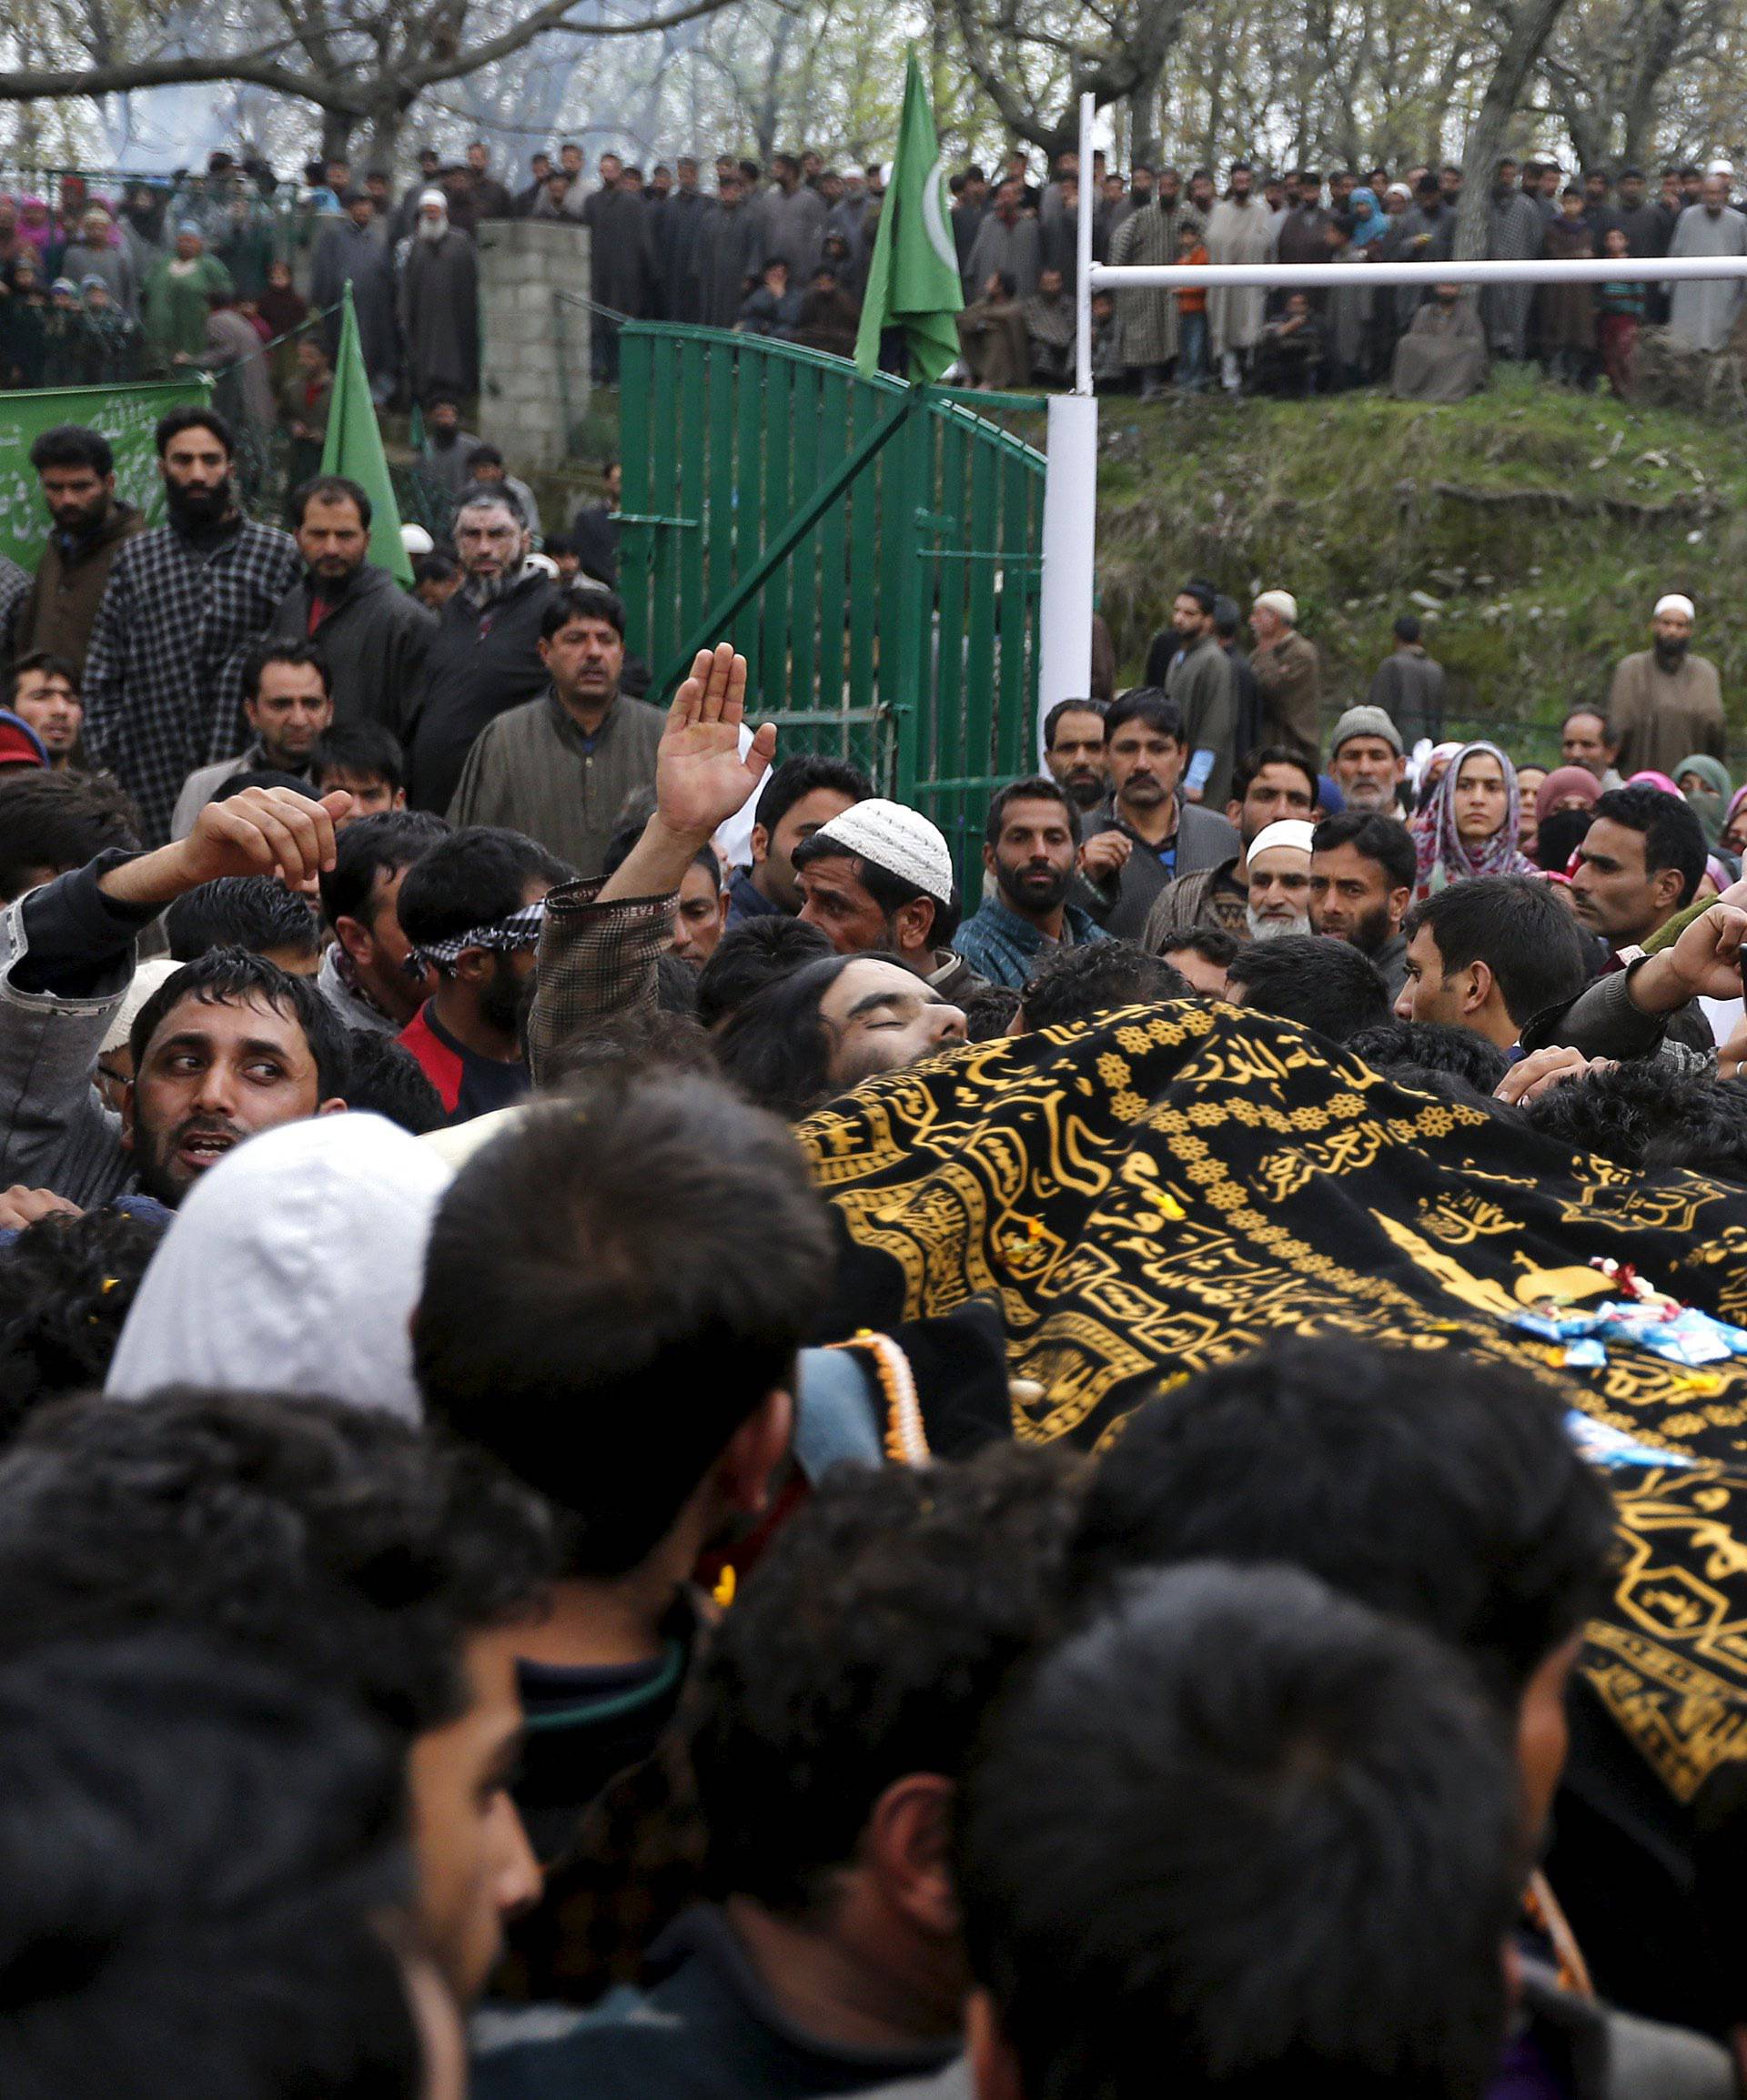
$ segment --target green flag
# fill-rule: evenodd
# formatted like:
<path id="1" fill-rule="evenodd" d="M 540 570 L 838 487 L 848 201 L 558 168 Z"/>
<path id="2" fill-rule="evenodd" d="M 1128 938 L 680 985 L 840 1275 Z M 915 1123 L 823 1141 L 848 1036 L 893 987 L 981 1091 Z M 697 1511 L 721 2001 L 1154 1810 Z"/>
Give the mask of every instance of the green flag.
<path id="1" fill-rule="evenodd" d="M 322 473 L 344 475 L 362 486 L 373 508 L 369 551 L 370 560 L 409 587 L 412 581 L 411 564 L 401 538 L 400 520 L 359 341 L 350 283 L 344 287 L 342 332 L 321 464 Z"/>
<path id="2" fill-rule="evenodd" d="M 856 342 L 855 363 L 869 377 L 878 369 L 881 331 L 900 327 L 905 332 L 911 379 L 936 381 L 959 355 L 954 316 L 964 307 L 955 246 L 946 211 L 946 191 L 934 116 L 914 51 L 908 57 L 905 91 L 893 175 L 884 196 Z"/>

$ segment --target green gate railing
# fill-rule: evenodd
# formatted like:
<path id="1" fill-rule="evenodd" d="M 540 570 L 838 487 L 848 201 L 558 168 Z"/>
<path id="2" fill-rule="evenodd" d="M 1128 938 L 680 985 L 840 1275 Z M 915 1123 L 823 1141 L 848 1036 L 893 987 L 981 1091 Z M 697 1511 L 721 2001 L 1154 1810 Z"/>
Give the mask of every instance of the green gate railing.
<path id="1" fill-rule="evenodd" d="M 847 361 L 783 342 L 693 327 L 630 323 L 621 334 L 622 500 L 620 571 L 631 647 L 651 667 L 651 700 L 667 698 L 700 647 L 730 638 L 750 662 L 749 716 L 778 722 L 781 752 L 830 751 L 860 762 L 883 791 L 929 813 L 952 841 L 968 899 L 977 895 L 983 818 L 994 786 L 1034 768 L 1044 456 L 990 419 L 987 411 L 1042 412 L 1042 401 L 863 379 Z"/>

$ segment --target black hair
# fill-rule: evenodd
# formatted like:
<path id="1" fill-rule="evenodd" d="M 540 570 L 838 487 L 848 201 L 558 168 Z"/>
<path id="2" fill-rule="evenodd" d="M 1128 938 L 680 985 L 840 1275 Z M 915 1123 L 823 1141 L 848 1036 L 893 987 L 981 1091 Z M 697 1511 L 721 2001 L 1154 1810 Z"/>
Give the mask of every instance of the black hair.
<path id="1" fill-rule="evenodd" d="M 284 950 L 312 958 L 319 954 L 319 922 L 308 902 L 273 877 L 257 875 L 220 878 L 200 885 L 174 900 L 164 916 L 164 930 L 172 959 L 186 964 L 218 948 L 237 948 L 258 955 Z"/>
<path id="2" fill-rule="evenodd" d="M 498 447 L 482 441 L 469 456 L 470 470 L 480 464 L 502 467 L 506 465 L 503 455 Z"/>
<path id="3" fill-rule="evenodd" d="M 1271 765 L 1288 765 L 1299 771 L 1308 781 L 1310 792 L 1310 808 L 1316 809 L 1321 795 L 1321 783 L 1315 762 L 1298 751 L 1284 745 L 1273 745 L 1254 750 L 1234 765 L 1230 798 L 1241 803 L 1260 772 Z"/>
<path id="4" fill-rule="evenodd" d="M 1218 594 L 1209 583 L 1200 580 L 1191 580 L 1179 587 L 1175 596 L 1191 598 L 1204 613 L 1210 615 L 1215 611 Z"/>
<path id="5" fill-rule="evenodd" d="M 1138 721 L 1157 732 L 1181 743 L 1186 734 L 1182 712 L 1176 702 L 1168 697 L 1162 688 L 1142 686 L 1127 691 L 1110 706 L 1105 716 L 1106 745 L 1107 750 L 1121 729 L 1132 721 Z"/>
<path id="6" fill-rule="evenodd" d="M 622 641 L 625 630 L 625 614 L 622 601 L 616 593 L 599 585 L 575 583 L 555 591 L 547 604 L 540 620 L 540 639 L 549 640 L 569 623 L 580 620 L 603 621 L 610 625 Z"/>
<path id="7" fill-rule="evenodd" d="M 1423 1627 L 1467 1655 L 1504 1711 L 1513 1713 L 1531 1676 L 1603 1602 L 1614 1545 L 1611 1496 L 1569 1436 L 1560 1393 L 1510 1360 L 1449 1348 L 1409 1354 L 1347 1338 L 1288 1339 L 1190 1378 L 1136 1408 L 1092 1478 L 1071 1562 L 1081 1590 L 1102 1592 L 1136 1568 L 1204 1558 L 1281 1561 L 1308 1570 L 1344 1593 Z"/>
<path id="8" fill-rule="evenodd" d="M 1681 1167 L 1738 1183 L 1747 1181 L 1747 1085 L 1738 1080 L 1718 1081 L 1705 1073 L 1673 1073 L 1656 1059 L 1639 1059 L 1602 1066 L 1556 1085 L 1523 1106 L 1522 1113 L 1534 1129 L 1580 1152 L 1596 1154 L 1640 1172 Z"/>
<path id="9" fill-rule="evenodd" d="M 1586 808 L 1554 810 L 1538 823 L 1533 855 L 1537 865 L 1550 873 L 1564 873 L 1573 853 L 1585 837 L 1594 820 L 1594 809 Z"/>
<path id="10" fill-rule="evenodd" d="M 344 1098 L 348 1076 L 346 1031 L 328 1002 L 316 990 L 310 979 L 291 975 L 266 958 L 235 947 L 217 948 L 181 966 L 149 996 L 134 1019 L 130 1034 L 130 1048 L 136 1074 L 142 1070 L 152 1038 L 176 1005 L 189 997 L 205 1005 L 263 1003 L 293 1018 L 301 1028 L 316 1065 L 318 1099 Z"/>
<path id="11" fill-rule="evenodd" d="M 318 800 L 309 780 L 278 769 L 261 768 L 246 770 L 231 774 L 214 790 L 208 800 L 217 803 L 253 789 L 282 789 L 294 793 L 308 801 Z"/>
<path id="12" fill-rule="evenodd" d="M 15 704 L 23 676 L 27 671 L 40 671 L 47 677 L 57 677 L 64 680 L 71 686 L 76 696 L 81 692 L 81 672 L 78 665 L 71 660 L 45 650 L 28 651 L 15 659 L 7 689 L 9 704 Z"/>
<path id="13" fill-rule="evenodd" d="M 1514 1768 L 1497 1720 L 1440 1645 L 1288 1568 L 1235 1569 L 1203 1563 L 1150 1575 L 1104 1616 L 1049 1654 L 1005 1706 L 965 1789 L 958 1880 L 972 1974 L 986 1990 L 1028 2100 L 1143 2100 L 1168 2064 L 1170 2088 L 1196 2097 L 1328 2090 L 1413 2100 L 1480 2100 L 1496 2075 L 1510 2008 L 1501 1950 L 1520 1893 Z"/>
<path id="14" fill-rule="evenodd" d="M 348 500 L 356 505 L 361 525 L 368 531 L 372 522 L 373 509 L 369 496 L 358 482 L 344 475 L 322 473 L 306 480 L 291 494 L 287 506 L 293 529 L 302 526 L 308 503 L 317 500 L 331 504 Z"/>
<path id="15" fill-rule="evenodd" d="M 575 1098 L 537 1109 L 460 1170 L 434 1220 L 413 1333 L 414 1364 L 428 1406 L 459 1434 L 476 1440 L 574 1519 L 571 1570 L 617 1576 L 638 1565 L 662 1538 L 729 1439 L 767 1396 L 793 1378 L 794 1357 L 829 1284 L 833 1250 L 826 1212 L 794 1140 L 775 1118 L 700 1075 L 609 1074 Z"/>
<path id="16" fill-rule="evenodd" d="M 33 871 L 45 869 L 56 873 L 85 865 L 107 848 L 137 851 L 136 817 L 117 786 L 97 777 L 32 767 L 15 769 L 0 779 L 0 903 L 17 896 Z"/>
<path id="17" fill-rule="evenodd" d="M 1673 868 L 1681 876 L 1680 908 L 1691 903 L 1705 872 L 1708 850 L 1698 817 L 1685 799 L 1648 784 L 1624 786 L 1601 794 L 1591 812 L 1592 821 L 1608 820 L 1643 835 L 1646 875 Z"/>
<path id="18" fill-rule="evenodd" d="M 1388 1021 L 1390 1009 L 1385 983 L 1368 958 L 1347 942 L 1311 935 L 1288 935 L 1243 944 L 1228 966 L 1228 981 L 1244 988 L 1244 1005 L 1255 1011 L 1294 1021 L 1341 1043 L 1358 1031 Z"/>
<path id="19" fill-rule="evenodd" d="M 159 419 L 155 428 L 154 439 L 157 458 L 163 459 L 173 438 L 187 429 L 205 429 L 217 439 L 227 455 L 234 457 L 237 449 L 232 427 L 217 410 L 197 404 L 184 404 L 171 409 Z"/>
<path id="20" fill-rule="evenodd" d="M 1023 1001 L 1019 989 L 1005 984 L 985 983 L 959 1000 L 966 1020 L 966 1040 L 973 1042 L 992 1041 L 1005 1036 Z"/>
<path id="21" fill-rule="evenodd" d="M 242 692 L 246 701 L 258 698 L 262 674 L 268 666 L 274 663 L 314 669 L 320 678 L 324 693 L 332 697 L 332 671 L 327 653 L 318 642 L 296 637 L 267 637 L 252 645 L 245 657 L 242 671 Z"/>
<path id="22" fill-rule="evenodd" d="M 414 585 L 432 581 L 446 581 L 459 573 L 459 564 L 453 554 L 439 549 L 435 549 L 420 557 L 413 567 Z"/>
<path id="23" fill-rule="evenodd" d="M 104 1208 L 74 1215 L 53 1213 L 26 1227 L 0 1256 L 0 1447 L 9 1442 L 27 1415 L 51 1398 L 101 1387 L 138 1284 L 166 1227 L 160 1222 L 123 1210 Z"/>
<path id="24" fill-rule="evenodd" d="M 697 976 L 696 1018 L 708 1029 L 723 1021 L 765 988 L 804 965 L 833 954 L 830 940 L 820 929 L 806 922 L 773 913 L 757 915 L 728 928 Z"/>
<path id="25" fill-rule="evenodd" d="M 328 773 L 337 771 L 380 778 L 392 793 L 406 785 L 407 767 L 401 742 L 383 724 L 368 720 L 332 723 L 318 740 L 311 759 L 311 780 L 318 785 Z"/>
<path id="26" fill-rule="evenodd" d="M 361 921 L 367 917 L 377 878 L 411 866 L 451 833 L 446 820 L 429 812 L 404 810 L 383 813 L 359 819 L 342 827 L 336 834 L 335 866 L 319 876 L 322 913 L 329 926 L 334 928 L 342 915 Z"/>
<path id="27" fill-rule="evenodd" d="M 1412 887 L 1417 880 L 1417 852 L 1413 837 L 1405 823 L 1375 812 L 1348 810 L 1319 821 L 1312 835 L 1312 853 L 1331 852 L 1350 844 L 1360 856 L 1381 866 L 1392 889 Z"/>
<path id="28" fill-rule="evenodd" d="M 1617 746 L 1619 736 L 1603 705 L 1590 703 L 1580 703 L 1568 710 L 1561 722 L 1561 731 L 1574 719 L 1580 716 L 1586 716 L 1598 721 L 1601 728 L 1601 741 L 1609 749 Z"/>
<path id="29" fill-rule="evenodd" d="M 168 1389 L 139 1402 L 65 1401 L 35 1416 L 0 1464 L 0 1653 L 165 1626 L 182 1627 L 281 1669 L 303 1684 L 349 1695 L 396 1734 L 409 1739 L 458 1717 L 472 1702 L 461 1651 L 469 1635 L 515 1621 L 538 1608 L 554 1563 L 551 1522 L 540 1502 L 477 1452 L 459 1449 L 380 1410 L 312 1398 Z"/>
<path id="30" fill-rule="evenodd" d="M 1551 886 L 1530 875 L 1481 876 L 1450 884 L 1413 907 L 1402 928 L 1409 943 L 1422 927 L 1429 930 L 1446 975 L 1482 960 L 1490 969 L 1508 1015 L 1520 1028 L 1542 1010 L 1575 997 L 1588 980 L 1590 970 L 1584 936 L 1566 905 L 1552 894 Z"/>
<path id="31" fill-rule="evenodd" d="M 830 858 L 851 862 L 855 878 L 876 904 L 889 926 L 896 913 L 906 905 L 924 899 L 934 906 L 929 944 L 937 949 L 948 946 L 960 924 L 963 904 L 955 882 L 950 901 L 942 901 L 934 892 L 910 882 L 869 860 L 859 851 L 826 835 L 822 830 L 798 843 L 791 858 L 796 870 Z"/>
<path id="32" fill-rule="evenodd" d="M 1024 987 L 1022 998 L 1027 1029 L 1065 1025 L 1087 1020 L 1100 1013 L 1196 995 L 1187 979 L 1169 963 L 1130 941 L 1112 939 L 1057 948 L 1040 961 Z"/>
<path id="33" fill-rule="evenodd" d="M 400 1767 L 379 1731 L 335 1694 L 185 1637 L 161 1635 L 37 1652 L 0 1670 L 0 2087 L 14 2100 L 124 2092 L 138 2100 L 219 2094 L 278 2100 L 318 2091 L 338 2100 L 416 2100 L 425 2088 L 423 2053 L 400 1960 L 379 1923 L 411 1903 Z"/>
<path id="34" fill-rule="evenodd" d="M 1079 844 L 1082 828 L 1080 812 L 1065 790 L 1052 778 L 1039 774 L 1004 785 L 991 800 L 985 828 L 985 842 L 991 848 L 998 844 L 1007 808 L 1017 801 L 1045 801 L 1055 804 L 1063 811 L 1074 844 Z"/>
<path id="35" fill-rule="evenodd" d="M 760 793 L 755 810 L 755 823 L 772 836 L 790 809 L 807 795 L 821 789 L 832 789 L 857 802 L 871 798 L 874 792 L 873 784 L 862 769 L 844 760 L 817 753 L 801 753 L 785 760 L 772 770 Z"/>
<path id="36" fill-rule="evenodd" d="M 1216 598 L 1213 614 L 1215 632 L 1223 639 L 1228 640 L 1236 637 L 1241 625 L 1241 611 L 1236 601 L 1222 594 Z M 1190 225 L 1182 227 L 1182 237 L 1198 242 L 1199 235 Z M 1295 761 L 1298 754 L 1293 753 Z"/>
<path id="37" fill-rule="evenodd" d="M 29 464 L 40 474 L 44 469 L 86 468 L 105 478 L 116 470 L 113 451 L 108 440 L 96 429 L 73 424 L 60 424 L 40 433 L 30 447 Z"/>
<path id="38" fill-rule="evenodd" d="M 1104 721 L 1106 713 L 1106 703 L 1089 697 L 1066 699 L 1056 702 L 1048 710 L 1044 721 L 1044 746 L 1046 751 L 1054 749 L 1057 727 L 1062 719 L 1070 712 L 1090 713 Z"/>
<path id="39" fill-rule="evenodd" d="M 1165 956 L 1179 952 L 1193 953 L 1217 968 L 1227 969 L 1240 944 L 1234 935 L 1217 926 L 1192 925 L 1169 929 L 1164 936 L 1160 952 Z"/>
<path id="40" fill-rule="evenodd" d="M 1439 1075 L 1459 1082 L 1479 1095 L 1490 1097 L 1510 1065 L 1503 1050 L 1474 1030 L 1439 1024 L 1393 1019 L 1349 1035 L 1346 1046 L 1349 1053 L 1378 1070 L 1403 1077 L 1408 1084 L 1422 1084 L 1427 1075 Z"/>
<path id="41" fill-rule="evenodd" d="M 373 1112 L 418 1137 L 446 1127 L 449 1117 L 441 1098 L 417 1059 L 393 1037 L 375 1030 L 353 1029 L 348 1031 L 349 1075 L 346 1099 L 350 1112 Z"/>
<path id="42" fill-rule="evenodd" d="M 1060 1453 L 1002 1444 L 954 1466 L 838 1469 L 779 1533 L 719 1626 L 702 1666 L 692 1758 L 709 1840 L 706 1883 L 713 1895 L 746 1895 L 782 1913 L 803 1914 L 827 1906 L 883 1792 L 909 1773 L 960 1778 L 992 1700 L 1043 1631 L 1054 1609 L 1073 1505 Z"/>
<path id="43" fill-rule="evenodd" d="M 571 871 L 547 850 L 520 833 L 495 827 L 470 826 L 451 832 L 414 862 L 399 894 L 398 911 L 403 931 L 414 946 L 456 937 L 477 926 L 492 924 L 520 910 L 527 887 L 537 880 L 552 885 L 570 878 Z"/>
<path id="44" fill-rule="evenodd" d="M 1403 613 L 1395 619 L 1392 630 L 1395 640 L 1404 643 L 1412 644 L 1419 642 L 1423 632 L 1422 624 L 1418 616 L 1410 613 Z"/>

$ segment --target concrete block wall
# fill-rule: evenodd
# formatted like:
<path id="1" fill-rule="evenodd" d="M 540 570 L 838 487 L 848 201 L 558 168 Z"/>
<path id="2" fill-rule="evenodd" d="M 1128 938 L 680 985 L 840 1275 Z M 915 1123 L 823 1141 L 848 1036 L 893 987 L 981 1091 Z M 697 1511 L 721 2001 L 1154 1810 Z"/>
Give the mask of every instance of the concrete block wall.
<path id="1" fill-rule="evenodd" d="M 589 234 L 579 227 L 541 220 L 487 221 L 478 230 L 483 336 L 480 434 L 502 451 L 512 473 L 547 472 L 562 462 L 568 452 L 567 416 L 572 426 L 587 410 L 590 387 L 590 315 L 584 307 L 557 300 L 556 292 L 586 295 L 589 279 Z"/>

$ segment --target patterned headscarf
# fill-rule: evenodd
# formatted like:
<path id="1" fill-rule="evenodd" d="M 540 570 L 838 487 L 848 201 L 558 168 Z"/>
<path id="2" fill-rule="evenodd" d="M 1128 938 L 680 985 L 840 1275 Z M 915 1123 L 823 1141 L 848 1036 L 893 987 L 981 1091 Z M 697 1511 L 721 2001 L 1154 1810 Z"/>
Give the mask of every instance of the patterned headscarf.
<path id="1" fill-rule="evenodd" d="M 547 905 L 543 897 L 511 913 L 498 921 L 472 927 L 456 935 L 433 940 L 412 948 L 403 966 L 411 977 L 419 978 L 432 967 L 446 974 L 451 973 L 461 954 L 470 949 L 511 952 L 538 946 Z"/>
<path id="2" fill-rule="evenodd" d="M 1456 881 L 1495 874 L 1534 873 L 1534 868 L 1519 849 L 1520 798 L 1515 769 L 1508 756 L 1489 742 L 1465 744 L 1453 756 L 1429 806 L 1413 822 L 1418 856 L 1417 896 L 1423 897 Z M 1459 836 L 1454 800 L 1461 768 L 1472 755 L 1489 755 L 1500 762 L 1506 788 L 1506 805 L 1502 822 L 1491 836 L 1471 847 Z"/>

